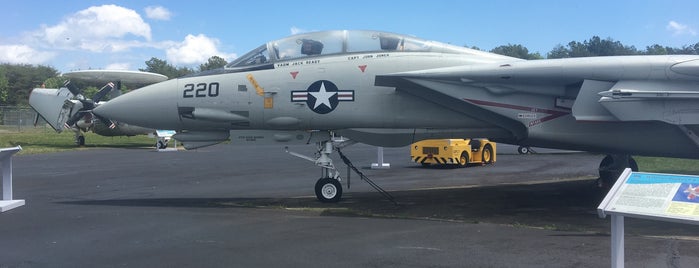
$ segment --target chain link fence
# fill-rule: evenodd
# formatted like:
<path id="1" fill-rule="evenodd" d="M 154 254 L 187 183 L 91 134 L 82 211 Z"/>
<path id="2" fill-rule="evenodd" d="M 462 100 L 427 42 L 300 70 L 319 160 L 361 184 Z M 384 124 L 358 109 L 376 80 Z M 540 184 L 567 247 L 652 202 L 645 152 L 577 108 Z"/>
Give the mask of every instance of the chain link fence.
<path id="1" fill-rule="evenodd" d="M 40 117 L 35 127 L 34 122 L 37 113 L 33 109 L 29 107 L 7 106 L 0 106 L 0 129 L 7 131 L 16 131 L 18 132 L 32 130 L 39 128 L 46 128 L 46 121 Z"/>

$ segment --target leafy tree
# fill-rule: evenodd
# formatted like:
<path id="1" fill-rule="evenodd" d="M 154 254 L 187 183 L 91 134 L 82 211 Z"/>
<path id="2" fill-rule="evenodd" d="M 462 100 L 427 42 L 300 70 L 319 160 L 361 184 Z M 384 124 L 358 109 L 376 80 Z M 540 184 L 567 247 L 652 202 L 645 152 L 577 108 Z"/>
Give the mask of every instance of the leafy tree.
<path id="1" fill-rule="evenodd" d="M 558 44 L 547 54 L 547 58 L 551 59 L 558 58 L 565 58 L 569 57 L 569 53 L 568 49 L 560 44 Z"/>
<path id="2" fill-rule="evenodd" d="M 156 73 L 164 75 L 171 79 L 194 73 L 192 69 L 186 67 L 182 67 L 178 68 L 168 63 L 166 61 L 153 57 L 144 63 L 148 66 L 144 69 L 138 69 L 141 71 Z"/>
<path id="3" fill-rule="evenodd" d="M 668 54 L 684 54 L 695 55 L 699 54 L 699 43 L 695 43 L 697 44 L 684 46 L 681 48 L 668 48 Z"/>
<path id="4" fill-rule="evenodd" d="M 0 106 L 7 104 L 8 96 L 9 95 L 8 82 L 4 72 L 4 68 L 0 68 Z"/>
<path id="5" fill-rule="evenodd" d="M 211 56 L 206 63 L 202 64 L 198 67 L 200 72 L 208 70 L 216 69 L 221 68 L 228 64 L 228 62 L 224 59 L 218 56 Z"/>
<path id="6" fill-rule="evenodd" d="M 583 42 L 573 41 L 569 42 L 566 47 L 558 44 L 552 51 L 547 54 L 547 58 L 560 58 L 579 57 L 602 56 L 625 55 L 630 55 L 641 54 L 634 46 L 626 46 L 621 43 L 610 38 L 602 39 L 598 36 L 594 36 L 591 38 Z"/>
<path id="7" fill-rule="evenodd" d="M 54 77 L 51 77 L 47 79 L 44 81 L 43 86 L 47 88 L 58 88 L 63 87 L 65 81 L 68 80 L 68 79 L 62 76 L 58 76 Z"/>
<path id="8" fill-rule="evenodd" d="M 0 67 L 1 73 L 4 73 L 4 78 L 7 82 L 7 96 L 4 104 L 9 105 L 27 105 L 29 93 L 33 88 L 41 87 L 43 82 L 50 77 L 54 77 L 58 75 L 58 71 L 51 67 L 39 65 L 37 66 L 25 64 L 2 64 Z"/>
<path id="9" fill-rule="evenodd" d="M 649 55 L 665 55 L 669 54 L 668 51 L 669 47 L 664 47 L 660 45 L 656 44 L 654 44 L 654 45 L 646 47 L 646 52 L 645 50 L 644 54 Z"/>
<path id="10" fill-rule="evenodd" d="M 529 60 L 530 59 L 542 59 L 543 57 L 538 53 L 529 53 L 527 48 L 519 44 L 509 44 L 505 45 L 499 46 L 491 50 L 490 52 L 502 55 Z"/>

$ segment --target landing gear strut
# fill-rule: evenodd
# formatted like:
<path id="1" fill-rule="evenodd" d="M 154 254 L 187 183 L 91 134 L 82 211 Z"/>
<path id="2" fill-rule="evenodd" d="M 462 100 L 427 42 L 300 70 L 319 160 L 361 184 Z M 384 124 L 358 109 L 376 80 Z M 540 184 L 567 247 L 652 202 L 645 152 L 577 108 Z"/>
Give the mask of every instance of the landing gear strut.
<path id="1" fill-rule="evenodd" d="M 74 132 L 74 141 L 77 146 L 84 146 L 85 144 L 85 138 L 84 133 L 79 127 L 75 126 L 68 128 Z"/>
<path id="2" fill-rule="evenodd" d="M 335 203 L 340 201 L 343 192 L 339 172 L 335 167 L 329 155 L 336 149 L 342 161 L 348 166 L 347 175 L 347 185 L 349 189 L 349 181 L 350 169 L 359 175 L 362 180 L 370 185 L 387 199 L 397 205 L 399 205 L 390 194 L 375 183 L 365 175 L 342 153 L 341 149 L 357 142 L 349 140 L 335 140 L 333 139 L 324 141 L 318 143 L 318 151 L 315 157 L 309 157 L 295 152 L 291 152 L 286 147 L 286 152 L 294 156 L 313 162 L 317 166 L 321 167 L 323 176 L 315 183 L 315 193 L 318 200 L 325 203 Z"/>
<path id="3" fill-rule="evenodd" d="M 638 166 L 635 160 L 629 155 L 607 155 L 601 162 L 599 168 L 599 178 L 597 181 L 597 186 L 601 188 L 610 188 L 616 181 L 625 168 L 630 168 L 634 171 L 638 171 Z"/>
<path id="4" fill-rule="evenodd" d="M 347 146 L 347 144 L 343 142 L 339 142 L 339 144 L 335 145 L 331 139 L 327 141 L 318 142 L 318 151 L 315 158 L 303 155 L 295 152 L 291 152 L 286 148 L 287 153 L 292 155 L 315 163 L 315 165 L 321 167 L 322 171 L 322 177 L 315 183 L 315 192 L 318 200 L 325 203 L 333 203 L 337 202 L 341 199 L 342 193 L 341 179 L 338 170 L 336 169 L 330 156 L 334 149 L 335 148 Z"/>

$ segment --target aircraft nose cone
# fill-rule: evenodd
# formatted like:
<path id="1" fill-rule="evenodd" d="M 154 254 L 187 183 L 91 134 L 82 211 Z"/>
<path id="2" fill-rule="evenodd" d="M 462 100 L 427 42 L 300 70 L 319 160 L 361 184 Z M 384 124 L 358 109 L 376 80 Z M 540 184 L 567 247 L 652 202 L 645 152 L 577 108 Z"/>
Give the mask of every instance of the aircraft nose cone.
<path id="1" fill-rule="evenodd" d="M 108 118 L 114 121 L 122 122 L 143 127 L 159 129 L 177 129 L 179 125 L 179 119 L 177 111 L 177 102 L 174 88 L 177 86 L 177 80 L 175 79 L 144 87 L 120 96 L 100 105 L 92 111 L 96 114 Z"/>

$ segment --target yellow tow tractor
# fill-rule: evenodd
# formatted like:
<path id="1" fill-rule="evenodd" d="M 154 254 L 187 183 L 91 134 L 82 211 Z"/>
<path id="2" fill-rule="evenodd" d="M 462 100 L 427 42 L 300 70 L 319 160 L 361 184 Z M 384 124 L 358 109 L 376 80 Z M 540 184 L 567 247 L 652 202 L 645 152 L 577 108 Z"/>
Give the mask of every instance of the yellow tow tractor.
<path id="1" fill-rule="evenodd" d="M 495 163 L 496 159 L 496 143 L 492 142 L 487 139 L 435 139 L 431 140 L 424 140 L 411 144 L 411 158 L 413 162 L 419 163 L 424 166 L 435 165 L 456 165 L 460 167 L 465 167 L 471 164 L 479 164 L 483 165 Z"/>

